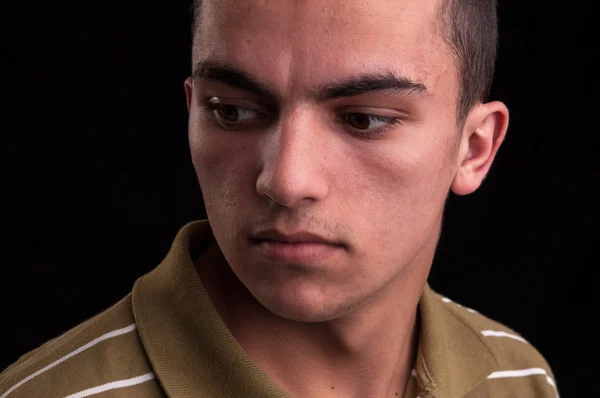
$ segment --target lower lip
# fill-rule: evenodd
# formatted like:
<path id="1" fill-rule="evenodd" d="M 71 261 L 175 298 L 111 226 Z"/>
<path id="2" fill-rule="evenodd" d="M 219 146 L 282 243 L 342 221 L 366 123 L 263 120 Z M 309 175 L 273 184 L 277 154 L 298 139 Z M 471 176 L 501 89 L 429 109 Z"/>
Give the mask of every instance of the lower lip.
<path id="1" fill-rule="evenodd" d="M 344 248 L 340 245 L 336 245 L 319 243 L 286 243 L 274 241 L 256 240 L 251 241 L 257 249 L 265 256 L 277 261 L 288 262 L 313 262 L 325 260 Z"/>

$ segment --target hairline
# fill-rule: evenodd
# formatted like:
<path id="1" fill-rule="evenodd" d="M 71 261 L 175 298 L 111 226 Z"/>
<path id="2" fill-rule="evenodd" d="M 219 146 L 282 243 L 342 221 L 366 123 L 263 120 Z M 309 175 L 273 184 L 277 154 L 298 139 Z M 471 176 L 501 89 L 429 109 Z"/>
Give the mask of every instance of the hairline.
<path id="1" fill-rule="evenodd" d="M 483 102 L 488 93 L 486 92 L 480 94 L 478 98 L 471 99 L 470 103 L 466 103 L 466 88 L 463 79 L 463 75 L 466 70 L 466 66 L 459 51 L 454 44 L 452 37 L 455 29 L 452 25 L 451 16 L 452 7 L 455 0 L 437 0 L 435 16 L 432 21 L 431 27 L 434 34 L 441 38 L 445 46 L 448 51 L 454 67 L 453 68 L 457 82 L 457 91 L 455 101 L 455 119 L 457 134 L 461 134 L 469 112 L 476 105 Z M 202 0 L 193 0 L 191 7 L 192 21 L 192 63 L 193 59 L 194 43 L 198 26 L 198 20 L 200 17 L 200 9 L 202 5 Z"/>

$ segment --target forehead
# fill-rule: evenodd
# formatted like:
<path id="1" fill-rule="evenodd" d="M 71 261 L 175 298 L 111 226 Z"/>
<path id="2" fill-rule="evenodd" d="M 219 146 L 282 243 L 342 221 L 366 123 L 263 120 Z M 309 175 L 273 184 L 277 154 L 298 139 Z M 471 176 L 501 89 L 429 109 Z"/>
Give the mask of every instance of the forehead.
<path id="1" fill-rule="evenodd" d="M 375 72 L 392 72 L 423 83 L 431 93 L 436 87 L 452 85 L 455 73 L 453 58 L 436 29 L 438 0 L 254 0 L 203 0 L 195 38 L 193 54 L 194 63 L 208 60 L 234 66 L 266 81 L 279 92 L 291 94 L 296 90 L 323 85 L 346 77 Z"/>

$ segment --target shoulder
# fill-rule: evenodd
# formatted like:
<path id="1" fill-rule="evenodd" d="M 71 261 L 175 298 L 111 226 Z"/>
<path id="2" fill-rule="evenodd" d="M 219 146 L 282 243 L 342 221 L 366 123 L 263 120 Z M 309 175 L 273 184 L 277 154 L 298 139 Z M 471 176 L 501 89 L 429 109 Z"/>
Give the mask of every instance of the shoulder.
<path id="1" fill-rule="evenodd" d="M 42 390 L 45 397 L 81 397 L 121 388 L 128 388 L 128 396 L 146 396 L 150 397 L 161 396 L 150 365 L 147 361 L 137 330 L 132 310 L 131 296 L 130 294 L 112 307 L 26 354 L 0 374 L 0 398 L 13 397 L 39 397 Z"/>
<path id="2" fill-rule="evenodd" d="M 545 358 L 535 347 L 516 331 L 482 314 L 475 310 L 460 304 L 442 295 L 436 293 L 446 309 L 456 318 L 479 336 L 487 346 L 498 363 L 498 369 L 490 374 L 485 381 L 479 384 L 468 396 L 478 397 L 485 396 L 493 392 L 497 396 L 527 396 L 554 397 L 558 396 L 554 374 Z M 497 395 L 500 391 L 505 395 Z"/>

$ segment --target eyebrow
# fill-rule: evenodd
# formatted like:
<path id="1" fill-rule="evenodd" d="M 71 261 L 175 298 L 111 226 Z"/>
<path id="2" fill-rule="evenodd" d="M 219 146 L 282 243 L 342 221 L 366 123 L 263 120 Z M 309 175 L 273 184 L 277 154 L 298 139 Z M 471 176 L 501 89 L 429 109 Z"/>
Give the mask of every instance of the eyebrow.
<path id="1" fill-rule="evenodd" d="M 423 83 L 409 79 L 408 77 L 398 76 L 391 72 L 376 74 L 365 74 L 347 79 L 339 83 L 327 84 L 318 89 L 311 97 L 316 102 L 322 102 L 339 98 L 356 96 L 373 92 L 387 92 L 399 95 L 421 97 L 427 95 L 428 92 L 426 87 Z"/>
<path id="2" fill-rule="evenodd" d="M 270 99 L 276 99 L 275 95 L 267 86 L 256 78 L 234 67 L 222 64 L 211 62 L 200 62 L 195 65 L 192 77 L 197 80 L 203 80 L 209 82 L 216 82 L 225 84 L 257 95 L 262 97 L 266 97 Z"/>
<path id="3" fill-rule="evenodd" d="M 352 97 L 374 92 L 387 92 L 398 95 L 422 97 L 428 94 L 426 86 L 422 83 L 403 76 L 399 76 L 391 72 L 364 74 L 348 78 L 343 81 L 324 85 L 315 90 L 309 91 L 307 97 L 312 102 L 320 103 L 346 97 Z M 277 97 L 266 85 L 257 78 L 243 71 L 232 66 L 211 62 L 198 62 L 195 67 L 193 73 L 193 79 L 222 83 L 274 101 Z"/>

